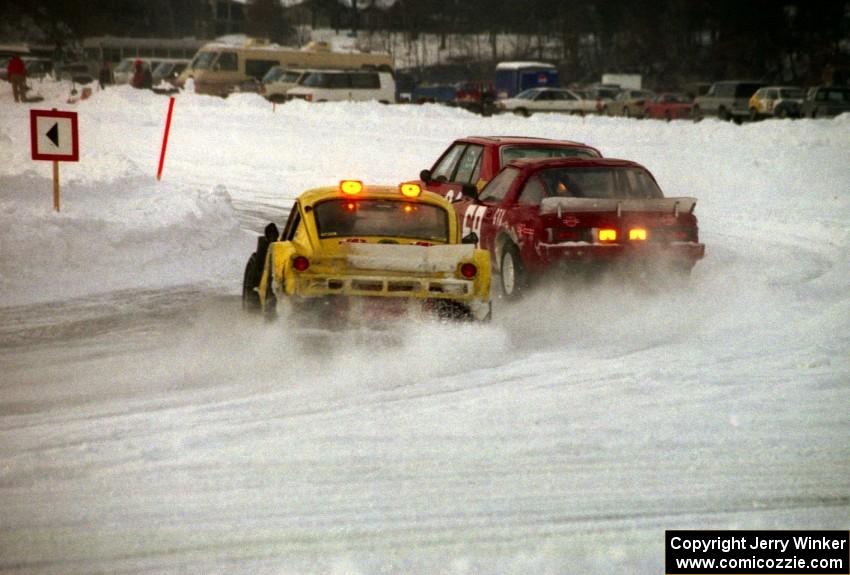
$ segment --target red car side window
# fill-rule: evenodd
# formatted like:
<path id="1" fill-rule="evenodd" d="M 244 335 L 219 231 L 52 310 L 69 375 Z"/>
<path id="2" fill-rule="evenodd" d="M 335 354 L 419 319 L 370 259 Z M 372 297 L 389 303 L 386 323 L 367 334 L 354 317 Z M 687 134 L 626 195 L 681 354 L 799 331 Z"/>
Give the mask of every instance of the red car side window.
<path id="1" fill-rule="evenodd" d="M 479 197 L 480 201 L 495 202 L 502 201 L 510 189 L 519 172 L 516 168 L 508 167 L 499 173 L 481 192 Z"/>
<path id="2" fill-rule="evenodd" d="M 455 169 L 457 161 L 466 147 L 466 144 L 455 144 L 442 157 L 432 171 L 432 178 L 436 181 L 443 182 L 450 181 Z"/>

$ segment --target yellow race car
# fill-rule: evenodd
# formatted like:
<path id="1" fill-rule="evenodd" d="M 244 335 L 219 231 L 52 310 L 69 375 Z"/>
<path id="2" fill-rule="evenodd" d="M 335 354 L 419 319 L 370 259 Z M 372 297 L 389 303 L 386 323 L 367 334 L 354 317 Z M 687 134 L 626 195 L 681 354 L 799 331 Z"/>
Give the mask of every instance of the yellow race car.
<path id="1" fill-rule="evenodd" d="M 402 316 L 484 321 L 490 318 L 490 259 L 487 250 L 476 249 L 477 237 L 474 233 L 462 238 L 453 206 L 439 195 L 422 190 L 418 184 L 407 183 L 396 186 L 364 186 L 359 180 L 344 180 L 337 186 L 307 190 L 297 199 L 282 233 L 273 222 L 267 226 L 245 268 L 243 287 L 243 307 L 272 316 L 276 315 L 279 302 L 287 302 L 287 308 L 326 322 L 340 321 L 357 323 Z"/>

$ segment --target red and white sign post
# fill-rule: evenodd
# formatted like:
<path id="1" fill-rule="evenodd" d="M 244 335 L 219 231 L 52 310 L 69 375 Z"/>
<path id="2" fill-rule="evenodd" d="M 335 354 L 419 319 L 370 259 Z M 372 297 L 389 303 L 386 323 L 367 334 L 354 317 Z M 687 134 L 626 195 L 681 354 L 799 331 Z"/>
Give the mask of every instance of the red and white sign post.
<path id="1" fill-rule="evenodd" d="M 53 195 L 55 211 L 60 211 L 59 172 L 58 161 L 79 161 L 78 121 L 76 112 L 69 112 L 59 111 L 55 110 L 30 110 L 31 144 L 32 160 L 47 160 L 53 162 Z"/>

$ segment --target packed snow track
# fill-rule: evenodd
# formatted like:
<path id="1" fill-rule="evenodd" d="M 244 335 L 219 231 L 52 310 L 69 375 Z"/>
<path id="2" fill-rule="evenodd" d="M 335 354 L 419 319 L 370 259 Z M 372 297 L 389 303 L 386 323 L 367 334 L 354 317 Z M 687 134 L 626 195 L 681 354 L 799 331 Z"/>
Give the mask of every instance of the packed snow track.
<path id="1" fill-rule="evenodd" d="M 52 212 L 50 165 L 29 161 L 28 106 L 0 103 L 0 216 L 0 572 L 17 573 L 661 573 L 665 529 L 846 529 L 850 518 L 850 195 L 850 119 L 773 121 L 741 126 L 709 120 L 697 124 L 588 117 L 481 117 L 442 107 L 293 103 L 275 108 L 251 94 L 224 99 L 178 95 L 163 182 L 154 181 L 167 99 L 121 87 L 80 102 L 81 163 L 62 165 L 63 212 Z M 695 196 L 706 253 L 685 289 L 610 279 L 584 286 L 547 286 L 515 305 L 496 300 L 493 323 L 482 325 L 403 324 L 383 336 L 359 330 L 303 338 L 288 325 L 242 314 L 239 294 L 242 268 L 265 222 L 283 223 L 292 199 L 304 189 L 353 177 L 377 184 L 414 178 L 453 138 L 471 134 L 512 134 L 575 139 L 649 167 L 667 194 Z M 65 108 L 63 88 L 44 85 L 45 107 Z"/>

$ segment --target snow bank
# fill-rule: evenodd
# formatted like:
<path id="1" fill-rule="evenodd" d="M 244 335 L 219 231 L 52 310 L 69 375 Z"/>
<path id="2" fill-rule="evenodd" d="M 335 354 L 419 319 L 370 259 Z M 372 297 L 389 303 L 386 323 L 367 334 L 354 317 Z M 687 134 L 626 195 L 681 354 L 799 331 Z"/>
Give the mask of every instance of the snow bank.
<path id="1" fill-rule="evenodd" d="M 123 178 L 102 186 L 71 182 L 62 188 L 62 212 L 54 212 L 52 206 L 52 180 L 40 175 L 0 176 L 0 245 L 4 246 L 0 264 L 0 291 L 4 305 L 68 298 L 117 289 L 215 282 L 229 284 L 235 281 L 234 269 L 238 269 L 250 245 L 245 234 L 241 232 L 227 190 L 221 186 L 211 189 L 197 189 L 165 182 L 159 183 L 140 176 Z"/>

